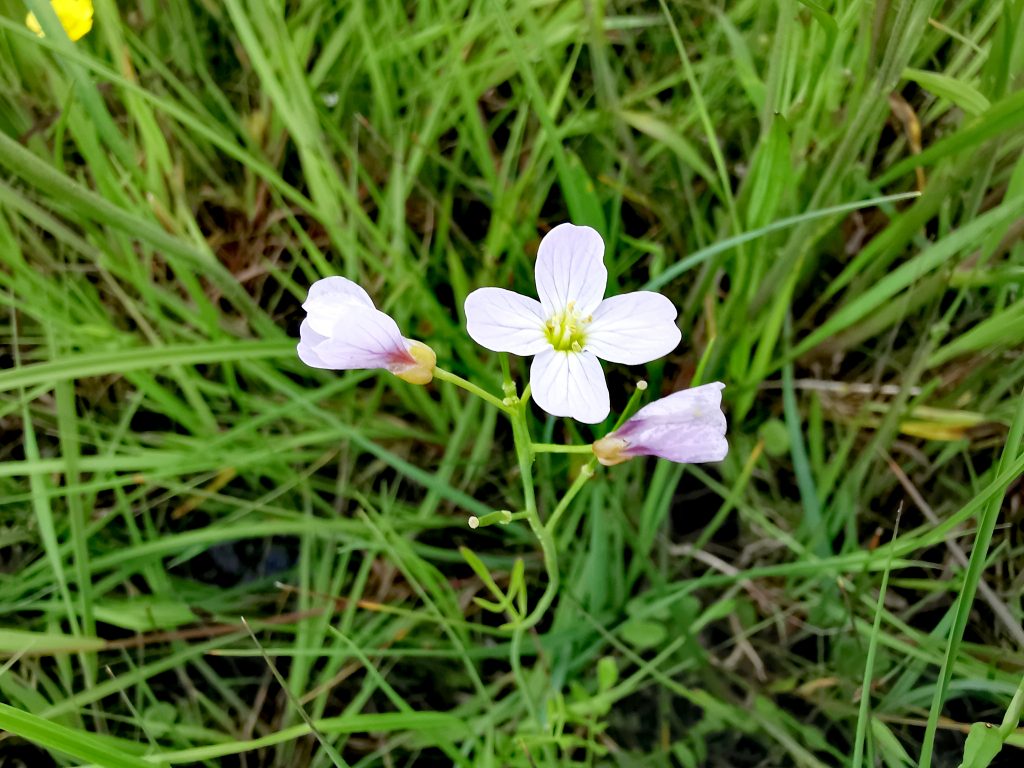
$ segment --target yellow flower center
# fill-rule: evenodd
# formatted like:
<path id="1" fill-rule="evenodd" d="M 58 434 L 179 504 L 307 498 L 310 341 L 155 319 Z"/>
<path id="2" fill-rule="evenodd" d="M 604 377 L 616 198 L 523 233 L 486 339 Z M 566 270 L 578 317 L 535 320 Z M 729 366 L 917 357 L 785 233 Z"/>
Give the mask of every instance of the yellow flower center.
<path id="1" fill-rule="evenodd" d="M 586 327 L 591 321 L 593 317 L 582 318 L 575 308 L 575 303 L 570 301 L 564 310 L 550 317 L 545 324 L 545 337 L 554 349 L 558 351 L 566 351 L 581 352 L 586 342 Z"/>

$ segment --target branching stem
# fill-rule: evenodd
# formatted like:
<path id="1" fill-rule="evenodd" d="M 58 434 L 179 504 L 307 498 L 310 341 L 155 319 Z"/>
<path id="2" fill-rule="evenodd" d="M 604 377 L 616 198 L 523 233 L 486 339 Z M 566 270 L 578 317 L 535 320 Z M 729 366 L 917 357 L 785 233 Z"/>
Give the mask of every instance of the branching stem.
<path id="1" fill-rule="evenodd" d="M 453 373 L 439 367 L 435 367 L 434 372 L 434 378 L 443 381 L 453 384 L 480 398 L 507 414 L 511 414 L 512 409 L 499 398 L 483 389 L 477 385 Z"/>

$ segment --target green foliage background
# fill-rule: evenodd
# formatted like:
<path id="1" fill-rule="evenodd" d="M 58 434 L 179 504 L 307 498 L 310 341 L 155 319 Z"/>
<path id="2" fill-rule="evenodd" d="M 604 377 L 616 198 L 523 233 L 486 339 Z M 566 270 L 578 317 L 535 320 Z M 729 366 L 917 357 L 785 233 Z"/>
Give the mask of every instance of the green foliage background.
<path id="1" fill-rule="evenodd" d="M 260 0 L 96 1 L 95 29 L 76 45 L 61 37 L 41 0 L 29 1 L 52 34 L 40 40 L 23 28 L 24 4 L 0 0 L 0 692 L 0 763 L 11 765 L 692 766 L 959 765 L 971 722 L 1004 723 L 975 737 L 964 765 L 989 764 L 980 740 L 1009 743 L 991 764 L 1019 764 L 1022 665 L 1021 495 L 1024 346 L 1024 4 L 1018 0 L 744 0 L 727 3 Z M 523 525 L 469 531 L 466 516 L 522 503 L 508 429 L 493 411 L 445 386 L 413 387 L 385 374 L 312 372 L 293 355 L 301 302 L 311 281 L 335 273 L 360 281 L 409 335 L 428 340 L 444 365 L 497 392 L 497 361 L 464 335 L 461 301 L 477 285 L 502 285 L 530 293 L 535 247 L 546 228 L 566 220 L 598 227 L 607 242 L 611 292 L 657 287 L 679 305 L 683 345 L 645 372 L 609 367 L 615 407 L 643 374 L 657 395 L 703 380 L 724 380 L 732 453 L 722 465 L 689 467 L 638 461 L 598 473 L 577 499 L 559 531 L 563 587 L 550 615 L 516 652 L 498 620 L 472 601 L 488 592 L 457 550 L 469 546 L 502 585 L 519 556 L 533 596 L 545 586 L 534 540 Z M 576 460 L 540 456 L 542 509 L 549 511 L 576 474 Z M 601 433 L 535 413 L 535 435 L 584 442 Z"/>

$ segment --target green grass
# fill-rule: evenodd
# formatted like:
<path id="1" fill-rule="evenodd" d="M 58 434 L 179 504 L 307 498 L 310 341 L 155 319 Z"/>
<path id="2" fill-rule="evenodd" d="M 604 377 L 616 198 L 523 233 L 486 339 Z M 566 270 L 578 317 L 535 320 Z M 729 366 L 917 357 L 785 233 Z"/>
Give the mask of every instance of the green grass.
<path id="1" fill-rule="evenodd" d="M 667 3 L 327 2 L 96 0 L 95 28 L 77 44 L 61 38 L 40 1 L 0 0 L 0 699 L 0 764 L 274 766 L 949 766 L 1018 765 L 1024 747 L 1020 508 L 1024 447 L 1024 5 L 1018 0 Z M 551 608 L 530 632 L 511 631 L 474 599 L 497 601 L 510 585 L 534 607 L 549 583 L 537 541 L 524 521 L 469 530 L 468 516 L 523 507 L 520 472 L 505 415 L 443 382 L 417 388 L 387 374 L 314 372 L 297 361 L 293 345 L 308 284 L 331 273 L 357 279 L 409 335 L 429 341 L 443 367 L 499 394 L 500 362 L 465 335 L 461 303 L 472 288 L 493 284 L 531 292 L 535 247 L 547 228 L 566 220 L 598 227 L 607 242 L 610 292 L 657 288 L 679 306 L 683 344 L 645 370 L 608 366 L 614 409 L 622 409 L 641 375 L 655 396 L 701 381 L 724 380 L 731 454 L 723 464 L 691 467 L 635 460 L 572 486 L 586 457 L 539 453 L 534 469 L 540 515 L 547 520 L 570 485 L 578 492 L 554 530 L 560 580 Z M 604 433 L 531 410 L 534 440 L 586 442 Z M 30 6 L 52 33 L 39 40 L 22 25 Z M 513 357 L 510 372 L 522 385 L 527 366 Z"/>

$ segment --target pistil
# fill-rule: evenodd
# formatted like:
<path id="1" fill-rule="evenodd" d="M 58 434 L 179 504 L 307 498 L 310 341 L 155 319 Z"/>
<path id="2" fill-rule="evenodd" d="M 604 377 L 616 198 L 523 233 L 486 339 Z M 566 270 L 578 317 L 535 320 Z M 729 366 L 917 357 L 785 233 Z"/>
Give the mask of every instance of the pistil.
<path id="1" fill-rule="evenodd" d="M 586 341 L 586 328 L 591 318 L 581 318 L 575 309 L 575 302 L 569 301 L 565 310 L 550 317 L 546 322 L 545 331 L 546 338 L 554 349 L 558 351 L 572 351 L 578 353 L 582 351 Z"/>

